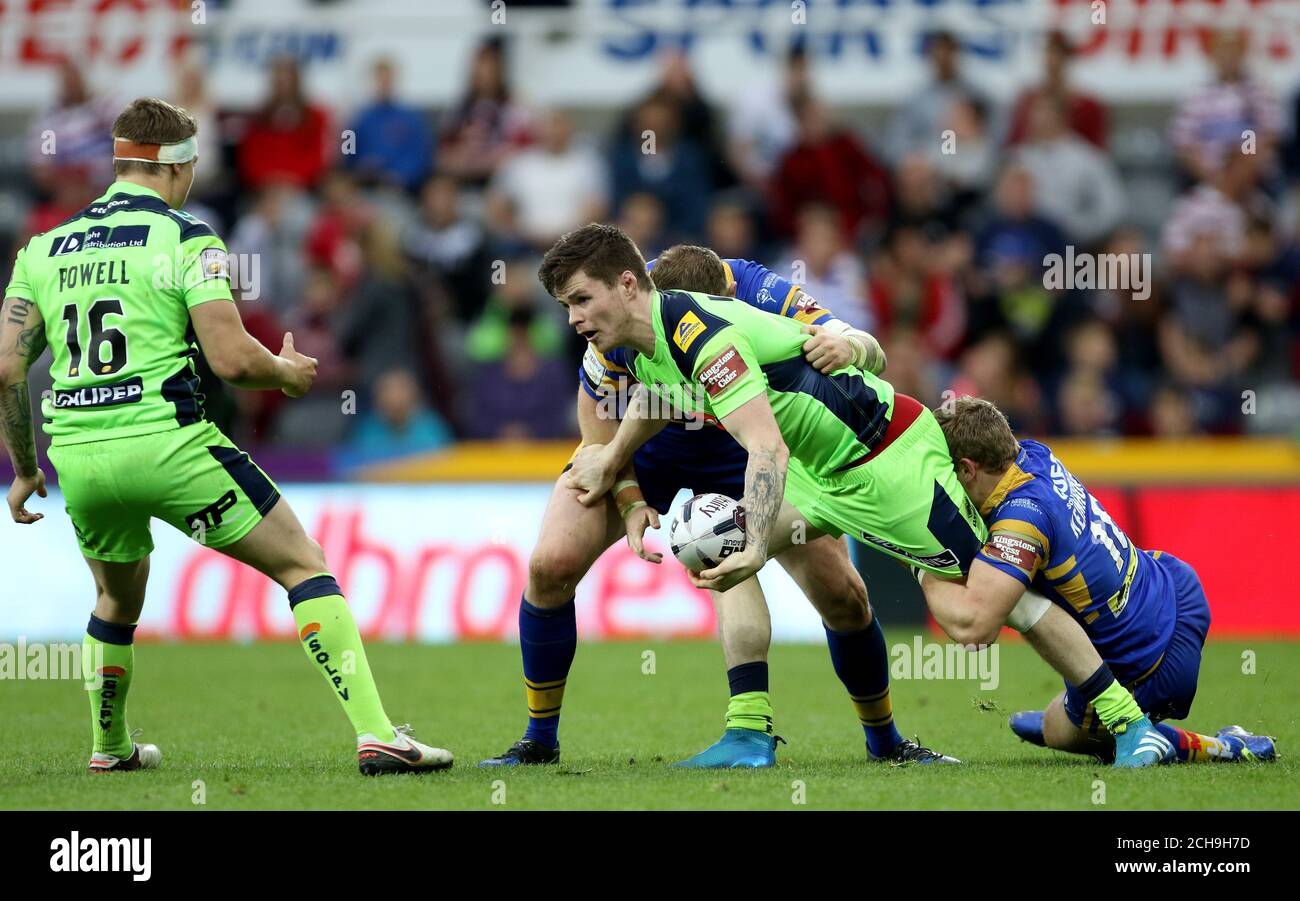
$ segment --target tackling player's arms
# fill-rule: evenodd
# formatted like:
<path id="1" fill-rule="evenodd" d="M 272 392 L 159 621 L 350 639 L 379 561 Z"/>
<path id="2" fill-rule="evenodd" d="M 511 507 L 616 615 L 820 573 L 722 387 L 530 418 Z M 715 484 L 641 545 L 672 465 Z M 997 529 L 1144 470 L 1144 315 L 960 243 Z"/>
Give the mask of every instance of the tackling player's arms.
<path id="1" fill-rule="evenodd" d="M 0 433 L 8 450 L 16 475 L 7 497 L 11 515 L 16 522 L 28 524 L 38 521 L 44 515 L 27 511 L 24 505 L 33 493 L 45 498 L 44 476 L 37 462 L 32 410 L 27 378 L 30 367 L 46 348 L 44 321 L 35 303 L 27 298 L 7 297 L 0 308 Z"/>
<path id="2" fill-rule="evenodd" d="M 628 406 L 615 431 L 604 425 L 600 432 L 607 437 L 607 444 L 587 443 L 587 430 L 583 432 L 585 445 L 574 458 L 569 475 L 569 486 L 581 491 L 579 501 L 585 506 L 595 506 L 614 483 L 615 476 L 629 469 L 635 451 L 665 427 L 672 418 L 674 410 L 665 403 L 652 404 L 646 387 L 638 383 L 630 388 Z M 598 415 L 594 400 L 591 400 L 592 413 Z M 580 421 L 582 405 L 580 398 Z"/>
<path id="3" fill-rule="evenodd" d="M 630 462 L 617 471 L 612 494 L 614 503 L 625 525 L 630 548 L 642 559 L 655 563 L 662 562 L 662 553 L 645 551 L 643 536 L 647 528 L 660 528 L 658 513 L 646 503 L 636 477 L 635 469 Z M 583 446 L 570 465 L 577 466 L 583 451 L 590 447 L 598 451 L 615 438 L 618 428 L 617 420 L 601 414 L 596 399 L 580 387 L 578 391 L 578 418 Z M 588 502 L 589 498 L 599 498 L 589 490 L 579 491 L 578 500 L 585 506 L 591 506 L 595 501 Z M 571 469 L 566 479 L 566 486 L 575 487 Z"/>
<path id="4" fill-rule="evenodd" d="M 198 341 L 213 372 L 225 382 L 242 389 L 281 389 L 289 397 L 302 397 L 309 388 L 316 374 L 317 359 L 296 352 L 291 332 L 286 332 L 279 355 L 274 355 L 246 331 L 235 304 L 214 301 L 197 305 L 190 310 L 190 316 Z"/>
<path id="5" fill-rule="evenodd" d="M 748 453 L 742 504 L 745 514 L 746 543 L 744 551 L 728 556 L 719 566 L 691 578 L 698 587 L 724 591 L 758 572 L 766 561 L 769 541 L 783 502 L 789 454 L 766 394 L 760 392 L 720 419 L 724 427 Z"/>
<path id="6" fill-rule="evenodd" d="M 923 589 L 929 608 L 944 631 L 957 643 L 969 645 L 988 645 L 996 642 L 1001 629 L 1026 590 L 1024 585 L 1014 577 L 977 558 L 972 564 L 964 584 L 927 575 L 923 581 Z"/>

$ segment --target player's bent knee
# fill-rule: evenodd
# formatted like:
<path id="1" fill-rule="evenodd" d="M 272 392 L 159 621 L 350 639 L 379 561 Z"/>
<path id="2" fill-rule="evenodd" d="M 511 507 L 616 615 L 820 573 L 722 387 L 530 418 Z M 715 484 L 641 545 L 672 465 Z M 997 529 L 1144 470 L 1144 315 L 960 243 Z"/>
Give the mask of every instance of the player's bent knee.
<path id="1" fill-rule="evenodd" d="M 578 583 L 586 573 L 589 565 L 582 555 L 566 549 L 539 549 L 534 551 L 529 561 L 528 601 L 538 606 L 558 606 L 572 597 Z"/>

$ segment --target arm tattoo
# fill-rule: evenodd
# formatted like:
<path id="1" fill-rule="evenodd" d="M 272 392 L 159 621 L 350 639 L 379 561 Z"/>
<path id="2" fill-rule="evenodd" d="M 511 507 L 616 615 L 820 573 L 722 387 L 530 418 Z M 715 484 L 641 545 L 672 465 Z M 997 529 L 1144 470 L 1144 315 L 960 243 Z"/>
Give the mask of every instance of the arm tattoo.
<path id="1" fill-rule="evenodd" d="M 29 478 L 35 475 L 38 468 L 28 383 L 24 380 L 0 389 L 0 430 L 16 471 L 19 475 Z"/>
<path id="2" fill-rule="evenodd" d="M 776 450 L 764 449 L 750 453 L 746 470 L 744 504 L 747 548 L 760 552 L 765 559 L 770 536 L 781 507 L 786 476 L 785 467 L 778 462 Z"/>
<path id="3" fill-rule="evenodd" d="M 21 379 L 0 387 L 0 434 L 8 450 L 16 472 L 23 477 L 35 476 L 38 468 L 30 396 L 25 372 L 46 348 L 45 325 L 41 321 L 27 327 L 32 305 L 30 301 L 20 298 L 9 298 L 4 307 L 4 319 L 0 323 L 0 336 L 14 329 L 17 333 L 11 345 L 5 346 L 6 342 L 0 342 L 0 361 L 8 357 L 15 357 L 21 362 L 10 371 L 21 371 Z"/>

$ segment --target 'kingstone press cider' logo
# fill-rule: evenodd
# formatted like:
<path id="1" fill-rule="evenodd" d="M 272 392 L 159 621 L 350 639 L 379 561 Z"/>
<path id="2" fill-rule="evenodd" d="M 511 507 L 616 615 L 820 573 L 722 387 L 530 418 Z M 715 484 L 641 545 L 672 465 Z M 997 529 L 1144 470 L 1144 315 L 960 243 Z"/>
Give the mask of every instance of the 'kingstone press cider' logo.
<path id="1" fill-rule="evenodd" d="M 312 622 L 304 626 L 300 631 L 300 639 L 306 646 L 313 658 L 320 666 L 342 700 L 347 701 L 349 697 L 348 691 L 343 685 L 340 670 L 330 664 L 330 655 L 324 651 L 322 645 L 316 638 L 321 628 L 320 622 Z"/>

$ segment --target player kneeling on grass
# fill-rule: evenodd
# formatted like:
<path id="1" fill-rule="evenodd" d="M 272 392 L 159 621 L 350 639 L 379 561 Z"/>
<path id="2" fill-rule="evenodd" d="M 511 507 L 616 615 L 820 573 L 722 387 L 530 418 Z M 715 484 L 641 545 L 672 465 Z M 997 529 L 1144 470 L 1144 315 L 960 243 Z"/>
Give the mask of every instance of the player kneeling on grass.
<path id="1" fill-rule="evenodd" d="M 46 497 L 44 474 L 37 464 L 27 374 L 48 343 L 52 350 L 53 396 L 43 404 L 51 456 L 81 550 L 94 577 L 97 598 L 84 641 L 93 735 L 92 773 L 156 767 L 162 758 L 156 745 L 135 743 L 127 725 L 127 699 L 134 671 L 133 636 L 144 600 L 151 550 L 150 519 L 155 516 L 225 554 L 257 569 L 286 588 L 301 644 L 353 723 L 362 773 L 422 772 L 451 766 L 452 753 L 414 741 L 406 727 L 394 728 L 384 712 L 353 617 L 323 557 L 267 475 L 204 417 L 193 362 L 195 336 L 217 376 L 240 389 L 280 389 L 291 398 L 305 395 L 316 374 L 316 360 L 296 352 L 289 333 L 277 357 L 248 335 L 232 300 L 225 246 L 208 225 L 180 211 L 194 179 L 197 125 L 191 115 L 158 99 L 138 99 L 113 124 L 115 181 L 102 196 L 61 225 L 32 239 L 19 251 L 0 317 L 0 425 L 16 474 L 7 499 L 14 522 L 32 525 L 44 517 L 24 507 L 33 494 Z"/>
<path id="2" fill-rule="evenodd" d="M 687 291 L 659 291 L 644 277 L 645 263 L 632 241 L 614 226 L 591 224 L 563 236 L 546 254 L 540 273 L 544 286 L 567 310 L 570 324 L 603 354 L 619 347 L 628 348 L 627 367 L 641 385 L 609 444 L 584 447 L 573 459 L 568 484 L 583 491 L 579 502 L 592 504 L 608 491 L 640 447 L 664 429 L 674 405 L 688 413 L 714 416 L 748 453 L 743 482 L 746 545 L 713 569 L 690 574 L 694 585 L 724 594 L 754 576 L 769 558 L 789 549 L 797 539 L 851 533 L 893 557 L 949 578 L 963 578 L 987 537 L 987 528 L 956 478 L 943 434 L 930 411 L 876 375 L 847 366 L 826 374 L 803 359 L 805 336 L 799 323 L 730 300 Z M 1119 735 L 1117 766 L 1147 766 L 1159 759 L 1138 747 L 1152 727 L 1132 697 L 1107 671 L 1080 626 L 1060 611 L 1048 610 L 1020 623 L 1036 647 L 1063 676 L 1085 684 L 1103 722 Z M 941 625 L 953 633 L 940 610 L 934 610 Z M 651 391 L 665 404 L 649 404 Z M 1080 674 L 1082 660 L 1096 665 Z"/>
<path id="3" fill-rule="evenodd" d="M 1195 696 L 1201 653 L 1211 621 L 1208 601 L 1193 567 L 1169 554 L 1138 549 L 1096 500 L 1043 443 L 1017 440 L 1003 414 L 989 401 L 964 396 L 936 414 L 948 443 L 959 481 L 989 525 L 989 536 L 963 585 L 925 577 L 922 584 L 928 601 L 960 625 L 960 640 L 978 644 L 994 642 L 1003 619 L 1030 587 L 1077 619 L 1116 677 L 1127 684 L 1157 730 L 1145 740 L 1162 762 L 1195 762 L 1275 759 L 1274 740 L 1231 725 L 1208 737 L 1159 721 L 1186 718 Z M 1114 754 L 1114 741 L 1100 729 L 1095 709 L 1084 699 L 1089 687 L 1066 681 L 1065 689 L 1044 710 L 1016 713 L 1010 720 L 1011 729 L 1024 740 L 1056 749 L 1105 757 Z"/>

